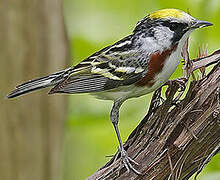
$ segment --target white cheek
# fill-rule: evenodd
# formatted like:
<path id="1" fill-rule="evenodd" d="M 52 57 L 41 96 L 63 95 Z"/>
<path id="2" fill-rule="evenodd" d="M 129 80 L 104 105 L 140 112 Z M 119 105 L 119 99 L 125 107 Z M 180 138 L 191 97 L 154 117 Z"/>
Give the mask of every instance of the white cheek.
<path id="1" fill-rule="evenodd" d="M 157 41 L 157 44 L 161 46 L 159 47 L 166 48 L 167 48 L 167 49 L 171 47 L 172 43 L 171 39 L 173 38 L 173 32 L 171 31 L 170 30 L 168 27 L 157 27 L 155 30 L 155 34 L 154 34 Z"/>
<path id="2" fill-rule="evenodd" d="M 144 37 L 140 38 L 140 40 L 142 43 L 142 49 L 146 52 L 154 52 L 159 50 L 159 51 L 161 50 L 170 48 L 172 44 L 171 40 L 173 37 L 173 32 L 167 27 L 156 27 L 154 30 L 154 38 L 152 37 Z"/>

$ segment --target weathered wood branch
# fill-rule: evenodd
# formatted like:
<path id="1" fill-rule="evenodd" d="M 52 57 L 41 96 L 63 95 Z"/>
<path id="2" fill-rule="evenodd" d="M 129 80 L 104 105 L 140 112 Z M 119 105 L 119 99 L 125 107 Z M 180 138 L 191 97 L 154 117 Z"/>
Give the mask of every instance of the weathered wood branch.
<path id="1" fill-rule="evenodd" d="M 199 80 L 191 82 L 184 98 L 176 102 L 176 97 L 178 97 L 178 84 L 174 83 L 168 88 L 166 93 L 167 97 L 165 101 L 161 104 L 161 88 L 154 93 L 148 113 L 138 126 L 130 135 L 124 146 L 130 157 L 140 164 L 135 168 L 144 174 L 139 176 L 133 172 L 127 173 L 125 168 L 121 165 L 119 152 L 104 166 L 87 179 L 145 179 L 149 180 L 152 179 L 156 180 L 167 179 L 187 179 L 192 176 L 195 172 L 200 171 L 220 149 L 220 76 L 220 50 L 216 52 L 208 56 L 194 60 L 188 68 L 188 74 L 194 70 L 202 67 L 206 67 L 211 64 L 217 63 L 208 75 Z"/>

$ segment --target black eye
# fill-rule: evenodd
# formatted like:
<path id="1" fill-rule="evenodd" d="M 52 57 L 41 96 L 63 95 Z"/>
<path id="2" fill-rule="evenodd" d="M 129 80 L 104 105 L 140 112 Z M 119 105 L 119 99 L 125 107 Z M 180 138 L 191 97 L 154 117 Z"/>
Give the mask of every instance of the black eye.
<path id="1" fill-rule="evenodd" d="M 170 26 L 169 27 L 171 31 L 175 31 L 176 30 L 179 28 L 179 23 L 170 23 Z"/>

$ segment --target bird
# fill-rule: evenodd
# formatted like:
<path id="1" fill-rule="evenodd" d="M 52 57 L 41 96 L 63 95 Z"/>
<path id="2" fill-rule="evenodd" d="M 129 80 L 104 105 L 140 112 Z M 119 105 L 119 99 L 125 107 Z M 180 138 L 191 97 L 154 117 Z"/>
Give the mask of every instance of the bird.
<path id="1" fill-rule="evenodd" d="M 129 173 L 131 170 L 137 174 L 141 174 L 141 172 L 134 168 L 134 164 L 138 164 L 130 157 L 124 148 L 119 131 L 118 123 L 119 121 L 119 111 L 121 106 L 127 99 L 139 97 L 155 91 L 166 83 L 177 68 L 181 58 L 181 51 L 186 41 L 192 32 L 197 29 L 213 25 L 213 24 L 207 21 L 198 20 L 182 10 L 169 8 L 158 10 L 148 14 L 142 19 L 138 21 L 132 33 L 113 44 L 106 47 L 98 51 L 86 58 L 76 65 L 58 72 L 47 75 L 43 77 L 28 81 L 16 87 L 7 97 L 12 98 L 28 93 L 32 91 L 44 88 L 51 87 L 49 94 L 60 93 L 76 94 L 81 93 L 88 93 L 99 99 L 112 100 L 113 104 L 110 114 L 110 118 L 117 136 L 121 161 Z"/>

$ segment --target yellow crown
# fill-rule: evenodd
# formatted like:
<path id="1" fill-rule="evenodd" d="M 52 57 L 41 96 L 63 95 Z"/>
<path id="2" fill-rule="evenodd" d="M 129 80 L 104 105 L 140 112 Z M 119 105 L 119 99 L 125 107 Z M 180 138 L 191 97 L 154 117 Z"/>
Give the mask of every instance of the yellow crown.
<path id="1" fill-rule="evenodd" d="M 149 13 L 149 17 L 153 19 L 168 18 L 181 18 L 183 17 L 185 13 L 183 11 L 176 9 L 161 9 L 163 10 L 159 10 L 154 12 L 150 14 Z"/>

